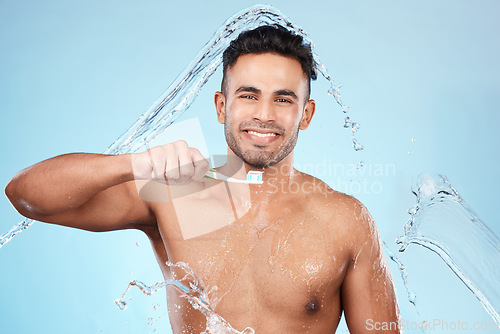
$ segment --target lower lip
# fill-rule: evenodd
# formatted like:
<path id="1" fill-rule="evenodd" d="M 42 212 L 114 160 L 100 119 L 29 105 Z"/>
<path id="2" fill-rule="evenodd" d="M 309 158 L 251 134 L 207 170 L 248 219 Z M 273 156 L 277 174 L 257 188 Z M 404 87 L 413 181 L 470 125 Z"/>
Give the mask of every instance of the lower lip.
<path id="1" fill-rule="evenodd" d="M 268 144 L 278 139 L 279 136 L 280 138 L 280 135 L 270 136 L 261 137 L 250 133 L 246 131 L 243 131 L 244 136 L 254 142 L 258 144 Z"/>

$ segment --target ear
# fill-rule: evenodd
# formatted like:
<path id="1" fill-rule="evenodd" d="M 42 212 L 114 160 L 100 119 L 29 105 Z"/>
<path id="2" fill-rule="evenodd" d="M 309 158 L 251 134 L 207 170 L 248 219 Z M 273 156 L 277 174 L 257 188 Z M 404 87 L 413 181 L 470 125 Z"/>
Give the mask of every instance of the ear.
<path id="1" fill-rule="evenodd" d="M 219 123 L 224 124 L 225 120 L 225 97 L 222 92 L 218 91 L 215 93 L 214 100 L 215 106 L 217 114 L 217 119 Z"/>
<path id="2" fill-rule="evenodd" d="M 313 100 L 309 100 L 306 104 L 304 110 L 301 122 L 299 127 L 302 131 L 303 130 L 307 129 L 310 123 L 315 112 L 315 101 Z"/>

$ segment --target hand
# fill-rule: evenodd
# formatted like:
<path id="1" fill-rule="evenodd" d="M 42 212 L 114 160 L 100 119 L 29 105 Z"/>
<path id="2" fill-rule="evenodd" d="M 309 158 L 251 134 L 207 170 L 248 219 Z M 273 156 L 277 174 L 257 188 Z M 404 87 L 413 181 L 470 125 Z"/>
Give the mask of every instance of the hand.
<path id="1" fill-rule="evenodd" d="M 185 141 L 181 140 L 175 142 L 152 148 L 140 153 L 132 154 L 132 164 L 135 180 L 153 180 L 173 185 L 178 185 L 187 184 L 194 181 L 199 182 L 203 181 L 205 175 L 209 169 L 209 163 L 196 148 L 189 147 Z"/>

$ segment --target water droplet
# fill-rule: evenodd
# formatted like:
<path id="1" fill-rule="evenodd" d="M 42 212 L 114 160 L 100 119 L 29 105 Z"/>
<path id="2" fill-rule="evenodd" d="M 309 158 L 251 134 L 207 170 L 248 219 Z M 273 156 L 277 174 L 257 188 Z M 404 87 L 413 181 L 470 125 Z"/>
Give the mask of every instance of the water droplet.
<path id="1" fill-rule="evenodd" d="M 418 205 L 416 205 L 412 206 L 412 207 L 408 209 L 408 213 L 413 216 L 414 215 L 416 214 L 419 208 Z"/>
<path id="2" fill-rule="evenodd" d="M 408 298 L 410 302 L 414 305 L 416 305 L 416 300 L 417 296 L 416 295 L 413 291 L 409 291 L 408 294 Z"/>
<path id="3" fill-rule="evenodd" d="M 351 129 L 353 130 L 351 130 L 353 134 L 359 130 L 360 126 L 360 124 L 356 122 L 352 122 L 351 125 Z"/>
<path id="4" fill-rule="evenodd" d="M 364 149 L 363 145 L 359 144 L 359 143 L 356 138 L 353 138 L 353 147 L 355 150 L 356 151 L 360 151 Z"/>
<path id="5" fill-rule="evenodd" d="M 346 117 L 344 121 L 344 128 L 348 128 L 351 127 L 351 122 L 350 117 Z"/>
<path id="6" fill-rule="evenodd" d="M 128 306 L 126 302 L 121 299 L 117 299 L 116 298 L 115 303 L 120 309 L 121 310 L 126 310 L 127 306 Z"/>

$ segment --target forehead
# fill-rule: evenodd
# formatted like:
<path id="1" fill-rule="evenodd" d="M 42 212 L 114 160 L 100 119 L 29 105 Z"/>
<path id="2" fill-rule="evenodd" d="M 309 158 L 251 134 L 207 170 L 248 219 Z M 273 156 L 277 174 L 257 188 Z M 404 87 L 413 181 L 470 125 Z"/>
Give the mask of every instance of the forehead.
<path id="1" fill-rule="evenodd" d="M 268 90 L 275 91 L 283 89 L 293 90 L 297 94 L 305 94 L 307 87 L 308 79 L 299 61 L 295 59 L 271 53 L 266 53 L 262 54 L 251 54 L 241 55 L 237 60 L 235 64 L 227 69 L 227 87 L 230 93 L 242 86 L 253 86 L 263 91 Z"/>

